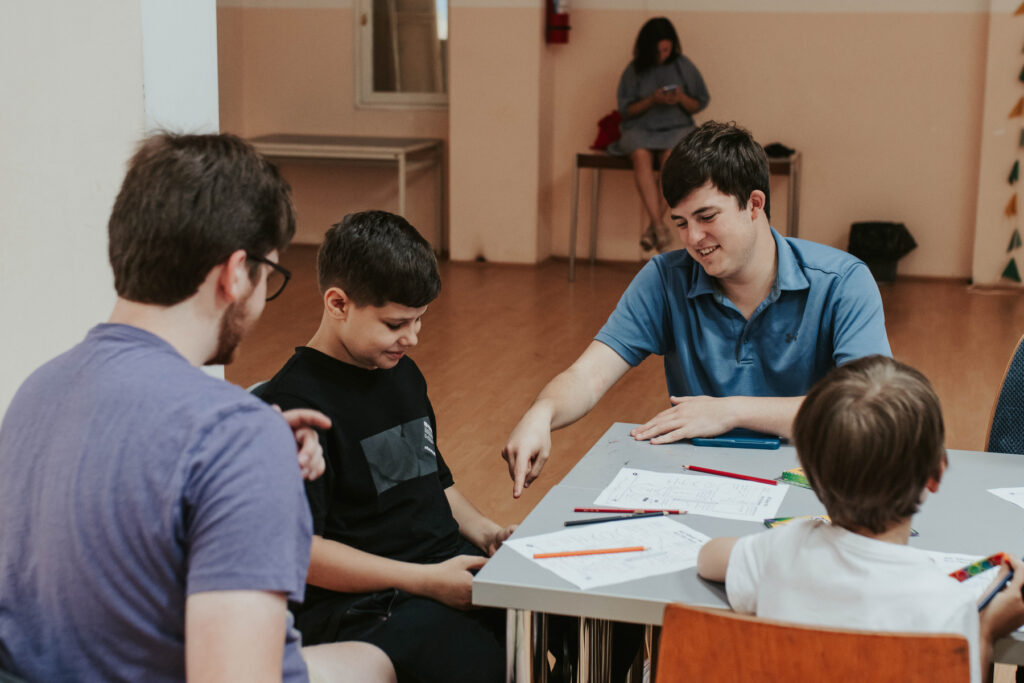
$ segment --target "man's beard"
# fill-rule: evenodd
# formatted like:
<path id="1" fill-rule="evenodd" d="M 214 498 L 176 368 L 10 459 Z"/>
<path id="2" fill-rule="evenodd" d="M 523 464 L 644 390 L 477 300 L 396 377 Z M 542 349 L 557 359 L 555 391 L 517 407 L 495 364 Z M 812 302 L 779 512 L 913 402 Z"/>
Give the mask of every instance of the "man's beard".
<path id="1" fill-rule="evenodd" d="M 244 300 L 233 302 L 227 307 L 221 319 L 218 337 L 218 343 L 215 353 L 206 361 L 205 365 L 226 365 L 232 362 L 235 350 L 247 331 L 249 326 L 246 317 L 246 306 L 248 298 Z"/>

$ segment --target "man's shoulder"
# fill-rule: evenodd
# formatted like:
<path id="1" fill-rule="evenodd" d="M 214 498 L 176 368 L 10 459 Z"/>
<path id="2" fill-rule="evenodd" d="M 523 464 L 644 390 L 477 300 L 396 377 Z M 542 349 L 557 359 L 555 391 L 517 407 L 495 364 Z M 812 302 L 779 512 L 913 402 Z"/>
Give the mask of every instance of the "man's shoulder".
<path id="1" fill-rule="evenodd" d="M 830 277 L 842 277 L 858 266 L 864 265 L 862 261 L 849 253 L 831 246 L 794 237 L 784 237 L 785 242 L 792 252 L 798 267 L 807 275 L 811 277 L 822 275 Z"/>

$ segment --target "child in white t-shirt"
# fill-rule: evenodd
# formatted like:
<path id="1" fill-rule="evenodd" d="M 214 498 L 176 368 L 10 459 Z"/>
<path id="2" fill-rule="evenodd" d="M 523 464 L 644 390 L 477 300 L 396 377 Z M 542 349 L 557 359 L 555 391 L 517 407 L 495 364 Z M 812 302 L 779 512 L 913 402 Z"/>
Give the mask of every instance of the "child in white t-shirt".
<path id="1" fill-rule="evenodd" d="M 831 517 L 832 525 L 819 520 L 802 520 L 762 533 L 740 538 L 717 538 L 704 545 L 698 559 L 698 574 L 710 580 L 725 581 L 728 600 L 735 611 L 774 619 L 826 626 L 883 631 L 961 633 L 970 644 L 972 682 L 991 680 L 991 643 L 1024 623 L 1024 563 L 1012 556 L 1013 579 L 979 615 L 972 591 L 935 568 L 922 551 L 907 546 L 912 517 L 928 492 L 935 493 L 947 464 L 941 408 L 932 387 L 921 373 L 888 357 L 870 356 L 835 369 L 809 392 L 794 422 L 794 440 L 798 456 L 811 485 Z"/>

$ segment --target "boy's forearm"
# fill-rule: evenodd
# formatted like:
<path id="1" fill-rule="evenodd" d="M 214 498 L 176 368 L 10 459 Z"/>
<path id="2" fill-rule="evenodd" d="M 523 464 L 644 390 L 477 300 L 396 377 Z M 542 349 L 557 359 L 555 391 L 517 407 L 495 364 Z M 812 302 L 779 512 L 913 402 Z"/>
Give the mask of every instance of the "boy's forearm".
<path id="1" fill-rule="evenodd" d="M 394 560 L 362 551 L 342 543 L 314 535 L 307 579 L 308 584 L 335 591 L 351 593 L 370 592 L 392 588 L 398 588 L 412 594 L 425 595 L 425 570 L 430 566 Z"/>
<path id="2" fill-rule="evenodd" d="M 771 434 L 775 434 L 787 438 L 792 436 L 793 421 L 804 399 L 804 396 L 792 397 L 759 397 L 739 396 L 725 399 L 733 404 L 735 420 L 737 426 L 756 431 Z"/>
<path id="3" fill-rule="evenodd" d="M 723 582 L 725 581 L 729 558 L 737 539 L 736 537 L 720 537 L 708 541 L 701 549 L 698 556 L 697 567 L 698 574 L 702 577 L 709 580 Z"/>
<path id="4" fill-rule="evenodd" d="M 459 525 L 460 534 L 483 551 L 487 552 L 487 547 L 502 527 L 484 515 L 466 498 L 453 485 L 444 490 L 451 508 L 453 516 Z"/>

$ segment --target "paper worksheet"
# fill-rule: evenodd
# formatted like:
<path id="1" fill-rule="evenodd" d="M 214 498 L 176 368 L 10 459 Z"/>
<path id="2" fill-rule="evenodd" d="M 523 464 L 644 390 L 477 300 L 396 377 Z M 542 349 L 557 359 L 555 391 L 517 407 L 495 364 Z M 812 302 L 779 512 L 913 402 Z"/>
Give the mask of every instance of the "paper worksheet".
<path id="1" fill-rule="evenodd" d="M 739 520 L 761 522 L 765 519 L 777 517 L 778 510 L 788 488 L 785 484 L 771 485 L 710 475 L 672 474 L 627 468 L 623 468 L 594 501 L 594 505 L 630 509 L 680 509 L 690 513 Z"/>
<path id="2" fill-rule="evenodd" d="M 999 488 L 989 489 L 988 491 L 996 496 L 1014 504 L 1024 509 L 1024 487 L 1008 487 L 1006 488 Z"/>
<path id="3" fill-rule="evenodd" d="M 940 570 L 944 573 L 951 573 L 961 568 L 974 563 L 985 558 L 980 556 L 958 553 L 948 553 L 936 551 L 922 551 L 927 554 L 928 558 Z M 988 590 L 991 583 L 1000 569 L 996 566 L 975 575 L 964 581 L 963 585 L 967 586 L 975 596 L 979 600 Z"/>
<path id="4" fill-rule="evenodd" d="M 504 546 L 509 547 L 582 589 L 618 583 L 677 571 L 695 566 L 699 549 L 709 537 L 666 517 L 654 517 L 578 526 L 550 533 L 505 541 Z M 635 552 L 577 556 L 561 558 L 533 559 L 534 553 L 543 553 L 634 546 L 643 546 L 646 550 Z"/>

